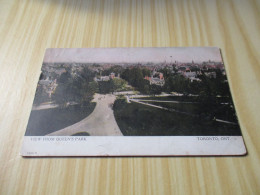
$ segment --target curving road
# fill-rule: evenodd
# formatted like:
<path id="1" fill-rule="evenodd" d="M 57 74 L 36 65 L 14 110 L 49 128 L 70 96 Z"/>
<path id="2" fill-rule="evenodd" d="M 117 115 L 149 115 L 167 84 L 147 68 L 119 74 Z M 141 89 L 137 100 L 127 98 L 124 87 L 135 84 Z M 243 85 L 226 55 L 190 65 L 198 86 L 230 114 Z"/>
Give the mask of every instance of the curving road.
<path id="1" fill-rule="evenodd" d="M 116 98 L 116 96 L 109 94 L 104 95 L 100 94 L 95 94 L 94 97 L 93 102 L 97 103 L 95 108 L 93 112 L 87 117 L 79 122 L 72 125 L 63 129 L 59 130 L 47 135 L 48 136 L 68 136 L 81 132 L 86 132 L 90 134 L 92 136 L 121 136 L 123 135 L 119 128 L 115 119 L 114 114 L 112 108 L 114 102 Z"/>

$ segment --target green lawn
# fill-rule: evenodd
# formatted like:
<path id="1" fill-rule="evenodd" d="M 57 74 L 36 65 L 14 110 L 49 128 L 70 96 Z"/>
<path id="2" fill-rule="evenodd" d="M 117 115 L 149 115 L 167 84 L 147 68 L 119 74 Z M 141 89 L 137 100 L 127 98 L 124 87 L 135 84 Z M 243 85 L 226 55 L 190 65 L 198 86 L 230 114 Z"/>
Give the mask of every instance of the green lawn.
<path id="1" fill-rule="evenodd" d="M 194 104 L 190 103 L 177 103 L 159 102 L 148 102 L 148 103 L 160 106 L 167 108 L 169 108 L 184 112 L 187 112 L 196 115 L 203 115 L 203 113 L 207 112 L 211 117 L 231 122 L 235 122 L 236 123 L 238 122 L 234 110 L 230 105 L 216 104 L 206 105 L 199 103 Z"/>
<path id="2" fill-rule="evenodd" d="M 66 127 L 74 124 L 80 121 L 86 117 L 90 114 L 91 114 L 95 107 L 96 103 L 90 103 L 88 106 L 82 107 L 79 105 L 70 106 L 66 108 L 58 108 L 39 110 L 32 111 L 29 120 L 27 128 L 25 135 L 28 136 L 43 136 Z"/>
<path id="3" fill-rule="evenodd" d="M 169 96 L 167 97 L 156 97 L 138 98 L 136 99 L 145 100 L 150 100 L 171 101 L 190 102 L 194 102 L 194 104 L 187 103 L 183 103 L 177 104 L 179 103 L 161 102 L 146 102 L 148 103 L 168 108 L 170 108 L 185 112 L 190 112 L 191 114 L 208 116 L 227 121 L 238 123 L 237 117 L 235 113 L 234 107 L 233 107 L 228 104 L 219 104 L 222 103 L 231 102 L 230 98 L 226 97 L 220 97 L 216 98 L 218 103 L 214 104 L 213 103 L 199 102 L 197 101 L 198 97 L 180 96 Z"/>
<path id="4" fill-rule="evenodd" d="M 188 115 L 177 113 L 159 109 L 136 103 L 126 103 L 124 99 L 119 99 L 115 101 L 113 109 L 116 120 L 120 129 L 125 136 L 178 136 L 192 136 L 196 135 L 199 136 L 208 135 L 212 136 L 217 135 L 241 135 L 240 129 L 238 125 L 233 125 L 222 123 L 217 122 L 209 119 L 197 117 L 193 117 Z"/>

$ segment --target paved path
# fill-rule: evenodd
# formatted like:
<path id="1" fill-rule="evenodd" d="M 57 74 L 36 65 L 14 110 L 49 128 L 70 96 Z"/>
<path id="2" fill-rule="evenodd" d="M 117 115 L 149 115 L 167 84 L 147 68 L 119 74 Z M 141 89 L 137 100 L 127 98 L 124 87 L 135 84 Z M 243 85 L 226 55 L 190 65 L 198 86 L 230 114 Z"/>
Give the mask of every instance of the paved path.
<path id="1" fill-rule="evenodd" d="M 123 135 L 120 130 L 114 117 L 114 114 L 112 108 L 114 102 L 116 98 L 116 96 L 109 94 L 103 95 L 99 94 L 95 94 L 93 102 L 97 103 L 95 108 L 93 112 L 87 117 L 79 122 L 75 124 L 47 135 L 48 136 L 69 136 L 79 132 L 86 132 L 90 134 L 92 136 L 121 136 Z"/>
<path id="2" fill-rule="evenodd" d="M 135 99 L 129 99 L 130 103 L 131 101 L 134 102 L 148 106 L 153 107 L 164 110 L 168 110 L 167 111 L 180 113 L 191 116 L 199 116 L 197 115 L 186 112 L 180 111 L 175 109 L 169 108 L 164 107 L 155 105 L 153 104 L 146 103 L 141 101 L 139 101 Z"/>
<path id="3" fill-rule="evenodd" d="M 215 120 L 218 122 L 225 123 L 235 125 L 239 125 L 236 123 L 232 122 L 218 119 Z"/>
<path id="4" fill-rule="evenodd" d="M 129 98 L 139 98 L 154 97 L 161 97 L 176 96 L 181 96 L 184 94 L 177 94 L 179 93 L 171 94 L 163 93 L 165 94 L 151 95 L 129 95 Z"/>
<path id="5" fill-rule="evenodd" d="M 32 110 L 42 110 L 47 109 L 56 108 L 60 105 L 54 104 L 43 104 L 38 106 L 34 106 L 33 105 Z"/>
<path id="6" fill-rule="evenodd" d="M 37 106 L 33 106 L 32 109 L 33 110 L 39 110 L 50 109 L 59 107 L 59 105 L 57 104 L 47 103 L 49 104 L 44 103 L 46 104 L 41 104 Z M 79 103 L 74 102 L 70 102 L 66 104 L 72 106 L 72 105 L 76 105 Z"/>
<path id="7" fill-rule="evenodd" d="M 186 104 L 198 104 L 198 102 L 190 102 L 176 101 L 170 101 L 156 100 L 150 100 L 138 99 L 134 99 L 135 100 L 141 102 L 155 102 L 170 103 L 175 103 L 180 104 L 178 103 L 183 104 L 181 103 Z M 128 101 L 134 100 L 132 99 L 128 99 L 130 100 Z"/>

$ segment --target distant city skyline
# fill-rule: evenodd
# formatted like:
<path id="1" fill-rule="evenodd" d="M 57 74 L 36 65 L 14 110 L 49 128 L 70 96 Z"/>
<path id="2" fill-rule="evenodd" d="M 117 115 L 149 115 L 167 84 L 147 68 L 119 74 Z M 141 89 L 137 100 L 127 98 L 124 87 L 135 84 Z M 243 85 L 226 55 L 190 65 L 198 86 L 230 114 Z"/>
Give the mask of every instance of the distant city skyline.
<path id="1" fill-rule="evenodd" d="M 215 47 L 176 47 L 174 48 L 166 47 L 164 48 L 69 48 L 71 49 L 53 48 L 47 49 L 44 58 L 43 62 L 46 63 L 139 63 L 150 63 L 148 62 L 156 63 L 160 63 L 164 62 L 168 63 L 172 63 L 176 61 L 186 63 L 193 62 L 200 63 L 206 61 L 222 62 L 221 54 L 219 48 Z"/>

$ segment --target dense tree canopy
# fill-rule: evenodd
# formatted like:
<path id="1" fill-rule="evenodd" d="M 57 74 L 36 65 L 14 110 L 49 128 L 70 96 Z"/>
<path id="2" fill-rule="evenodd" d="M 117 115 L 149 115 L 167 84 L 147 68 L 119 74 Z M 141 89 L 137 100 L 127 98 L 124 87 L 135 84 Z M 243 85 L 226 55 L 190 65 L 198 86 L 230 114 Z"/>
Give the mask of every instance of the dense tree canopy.
<path id="1" fill-rule="evenodd" d="M 98 86 L 96 85 L 98 84 L 93 81 L 95 74 L 90 70 L 86 67 L 81 71 L 79 73 L 73 74 L 68 70 L 64 73 L 62 74 L 58 80 L 58 85 L 56 89 L 54 94 L 53 99 L 56 103 L 64 106 L 65 105 L 69 102 L 74 102 L 79 103 L 84 105 L 89 103 L 93 97 L 93 95 L 97 90 Z"/>
<path id="2" fill-rule="evenodd" d="M 136 68 L 129 69 L 125 69 L 122 73 L 121 77 L 127 81 L 131 85 L 141 92 L 145 94 L 150 94 L 150 85 L 149 81 L 145 80 L 144 77 L 146 76 L 150 76 L 151 74 L 150 70 L 149 70 L 145 68 L 142 69 L 138 67 L 134 67 Z"/>

